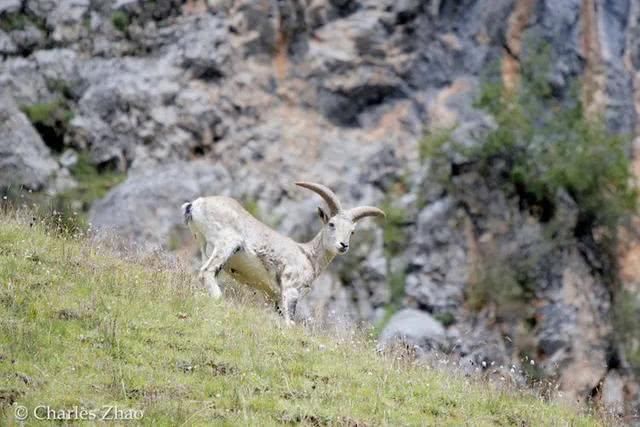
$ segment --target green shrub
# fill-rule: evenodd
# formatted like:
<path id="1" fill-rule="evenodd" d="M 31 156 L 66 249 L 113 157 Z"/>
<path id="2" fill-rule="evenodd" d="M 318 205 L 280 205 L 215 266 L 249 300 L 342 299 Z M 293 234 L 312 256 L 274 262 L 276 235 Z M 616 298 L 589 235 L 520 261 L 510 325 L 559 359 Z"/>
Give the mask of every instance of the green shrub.
<path id="1" fill-rule="evenodd" d="M 0 29 L 9 32 L 16 30 L 23 30 L 27 24 L 30 20 L 27 16 L 21 13 L 13 13 L 4 15 L 0 19 Z"/>
<path id="2" fill-rule="evenodd" d="M 437 157 L 447 143 L 450 143 L 451 135 L 454 129 L 452 127 L 447 129 L 443 129 L 429 130 L 419 142 L 419 155 L 422 162 Z"/>
<path id="3" fill-rule="evenodd" d="M 551 99 L 551 89 L 547 81 L 543 79 L 545 48 L 540 48 L 541 53 L 533 54 L 531 59 L 523 62 L 521 83 L 518 89 L 510 92 L 500 84 L 486 84 L 476 105 L 491 113 L 496 121 L 497 127 L 487 135 L 486 139 L 479 147 L 467 153 L 487 171 L 500 167 L 504 168 L 503 173 L 521 197 L 530 204 L 552 203 L 558 191 L 562 189 L 572 196 L 579 208 L 579 226 L 581 230 L 589 232 L 596 227 L 603 227 L 613 236 L 618 225 L 630 214 L 636 211 L 637 193 L 632 184 L 631 165 L 627 151 L 628 138 L 610 133 L 601 119 L 587 117 L 575 92 L 565 100 Z"/>
<path id="4" fill-rule="evenodd" d="M 130 19 L 128 14 L 122 11 L 114 11 L 111 16 L 111 21 L 113 25 L 118 31 L 125 33 L 130 23 Z"/>
<path id="5" fill-rule="evenodd" d="M 443 312 L 435 313 L 433 317 L 440 322 L 443 326 L 447 327 L 452 325 L 456 322 L 455 315 L 451 312 L 445 311 L 447 312 Z"/>
<path id="6" fill-rule="evenodd" d="M 73 114 L 64 101 L 60 100 L 55 100 L 55 101 L 44 103 L 39 103 L 21 107 L 23 111 L 34 125 L 44 125 L 52 128 L 58 126 L 62 125 L 66 126 L 73 117 Z"/>
<path id="7" fill-rule="evenodd" d="M 406 269 L 406 265 L 396 265 L 399 263 L 393 261 L 407 246 L 408 235 L 406 227 L 408 222 L 408 214 L 403 208 L 396 206 L 391 203 L 391 198 L 389 198 L 380 206 L 386 215 L 383 228 L 384 251 L 388 275 L 388 283 L 390 291 L 390 299 L 385 308 L 386 310 L 384 318 L 376 325 L 374 333 L 380 333 L 390 318 L 402 305 L 402 299 L 405 293 Z"/>
<path id="8" fill-rule="evenodd" d="M 77 187 L 57 195 L 55 199 L 56 206 L 60 210 L 67 210 L 71 205 L 77 204 L 80 212 L 87 212 L 92 202 L 105 196 L 109 190 L 124 180 L 126 176 L 124 173 L 117 171 L 99 171 L 96 166 L 91 163 L 89 157 L 86 153 L 80 153 L 78 157 L 78 162 L 69 169 L 71 173 L 78 183 Z"/>
<path id="9" fill-rule="evenodd" d="M 449 158 L 454 153 L 463 155 L 486 176 L 499 176 L 507 185 L 507 190 L 516 194 L 534 211 L 536 206 L 552 205 L 559 190 L 564 190 L 574 199 L 579 210 L 577 235 L 601 228 L 611 237 L 615 236 L 616 229 L 637 208 L 637 191 L 633 185 L 630 157 L 626 150 L 630 143 L 627 137 L 609 132 L 601 118 L 587 118 L 577 92 L 577 84 L 564 99 L 553 98 L 551 87 L 546 78 L 549 67 L 549 51 L 547 46 L 537 45 L 521 63 L 521 80 L 518 89 L 508 91 L 501 82 L 486 82 L 475 105 L 489 112 L 495 119 L 496 127 L 485 136 L 479 145 L 467 148 L 450 143 L 450 131 L 435 132 L 426 136 L 420 147 L 421 156 L 435 161 Z"/>
<path id="10" fill-rule="evenodd" d="M 467 301 L 471 309 L 479 310 L 488 304 L 493 304 L 497 318 L 521 317 L 527 314 L 526 306 L 533 296 L 534 286 L 532 274 L 536 260 L 528 258 L 520 260 L 513 255 L 502 254 L 497 251 L 484 249 L 482 253 L 482 257 L 474 273 L 476 278 L 467 289 Z"/>
<path id="11" fill-rule="evenodd" d="M 407 243 L 407 233 L 405 227 L 408 219 L 406 211 L 400 207 L 394 206 L 391 202 L 387 201 L 383 204 L 382 209 L 386 213 L 386 218 L 384 222 L 383 234 L 384 238 L 384 248 L 387 258 L 393 257 L 399 254 L 406 245 Z"/>
<path id="12" fill-rule="evenodd" d="M 611 133 L 600 118 L 587 117 L 577 93 L 578 85 L 574 85 L 565 97 L 554 96 L 548 82 L 549 50 L 547 46 L 537 45 L 530 49 L 521 64 L 521 78 L 517 89 L 507 89 L 502 82 L 486 81 L 475 105 L 493 115 L 496 126 L 472 146 L 462 146 L 450 141 L 450 132 L 435 132 L 426 136 L 421 145 L 421 155 L 432 162 L 436 169 L 449 168 L 442 175 L 449 187 L 456 187 L 450 178 L 451 158 L 456 155 L 467 159 L 467 167 L 478 170 L 490 186 L 502 186 L 507 194 L 518 198 L 522 207 L 528 209 L 550 228 L 566 229 L 568 224 L 559 224 L 553 214 L 558 192 L 567 192 L 577 204 L 578 218 L 575 228 L 563 234 L 582 238 L 599 236 L 601 256 L 613 258 L 617 231 L 637 209 L 637 191 L 633 184 L 630 157 L 626 151 L 630 141 L 624 136 Z M 478 309 L 492 301 L 505 314 L 524 306 L 532 294 L 530 272 L 533 266 L 504 255 L 487 253 L 481 250 L 481 263 L 477 272 L 477 283 L 469 289 L 468 296 L 471 307 Z M 562 243 L 550 240 L 546 251 Z"/>

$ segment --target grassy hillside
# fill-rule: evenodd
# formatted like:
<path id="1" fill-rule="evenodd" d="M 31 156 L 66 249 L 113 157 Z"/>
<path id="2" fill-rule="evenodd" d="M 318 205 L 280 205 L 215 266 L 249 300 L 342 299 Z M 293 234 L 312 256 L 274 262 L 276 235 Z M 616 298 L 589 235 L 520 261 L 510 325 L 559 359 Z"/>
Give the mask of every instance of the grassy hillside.
<path id="1" fill-rule="evenodd" d="M 33 409 L 44 404 L 54 410 L 84 408 L 99 416 L 105 405 L 115 405 L 120 410 L 143 410 L 143 419 L 125 425 L 274 425 L 284 423 L 314 425 L 462 425 L 598 425 L 597 421 L 560 406 L 545 403 L 534 397 L 499 391 L 448 373 L 413 366 L 376 355 L 372 340 L 349 337 L 332 337 L 300 327 L 286 328 L 272 310 L 239 301 L 211 301 L 188 272 L 154 258 L 120 259 L 86 240 L 55 235 L 40 224 L 29 226 L 7 214 L 0 218 L 0 425 L 17 425 L 14 416 L 16 405 L 27 407 L 33 426 Z"/>

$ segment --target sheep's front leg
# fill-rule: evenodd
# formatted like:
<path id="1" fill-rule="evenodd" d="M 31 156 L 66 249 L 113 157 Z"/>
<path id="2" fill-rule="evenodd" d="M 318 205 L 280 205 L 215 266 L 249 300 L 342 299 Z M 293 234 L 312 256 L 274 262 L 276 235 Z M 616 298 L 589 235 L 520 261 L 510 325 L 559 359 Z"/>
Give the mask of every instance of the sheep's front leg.
<path id="1" fill-rule="evenodd" d="M 217 278 L 220 272 L 230 257 L 241 249 L 240 241 L 232 240 L 221 240 L 214 247 L 211 255 L 203 265 L 200 270 L 199 278 L 207 287 L 211 296 L 215 299 L 220 298 L 221 294 L 220 288 L 217 282 Z M 213 275 L 206 274 L 213 271 Z"/>
<path id="2" fill-rule="evenodd" d="M 299 298 L 299 294 L 298 290 L 292 287 L 283 289 L 281 297 L 281 311 L 284 318 L 286 324 L 290 326 L 294 324 L 293 317 L 294 319 L 297 303 Z"/>

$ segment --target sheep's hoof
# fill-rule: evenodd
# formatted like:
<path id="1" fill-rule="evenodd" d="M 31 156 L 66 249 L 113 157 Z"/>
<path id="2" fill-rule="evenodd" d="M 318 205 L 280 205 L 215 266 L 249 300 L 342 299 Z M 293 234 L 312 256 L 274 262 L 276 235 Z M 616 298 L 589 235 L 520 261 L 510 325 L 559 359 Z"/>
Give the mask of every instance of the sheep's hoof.
<path id="1" fill-rule="evenodd" d="M 221 298 L 222 294 L 221 290 L 215 278 L 211 276 L 204 273 L 199 274 L 199 280 L 202 286 L 206 288 L 209 294 L 212 298 L 216 300 Z"/>
<path id="2" fill-rule="evenodd" d="M 214 288 L 209 288 L 209 293 L 211 297 L 215 300 L 219 300 L 221 298 L 222 294 L 222 293 L 218 287 Z"/>

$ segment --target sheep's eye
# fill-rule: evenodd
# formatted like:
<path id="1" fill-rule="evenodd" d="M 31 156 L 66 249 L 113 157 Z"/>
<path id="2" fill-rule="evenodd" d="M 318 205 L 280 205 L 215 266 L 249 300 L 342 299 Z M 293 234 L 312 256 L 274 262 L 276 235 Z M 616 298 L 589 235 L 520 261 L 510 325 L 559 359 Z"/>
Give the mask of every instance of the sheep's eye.
<path id="1" fill-rule="evenodd" d="M 355 231 L 351 231 L 351 235 L 353 235 Z"/>
<path id="2" fill-rule="evenodd" d="M 332 222 L 330 222 L 329 225 L 330 228 L 334 228 L 335 226 L 336 225 Z"/>

